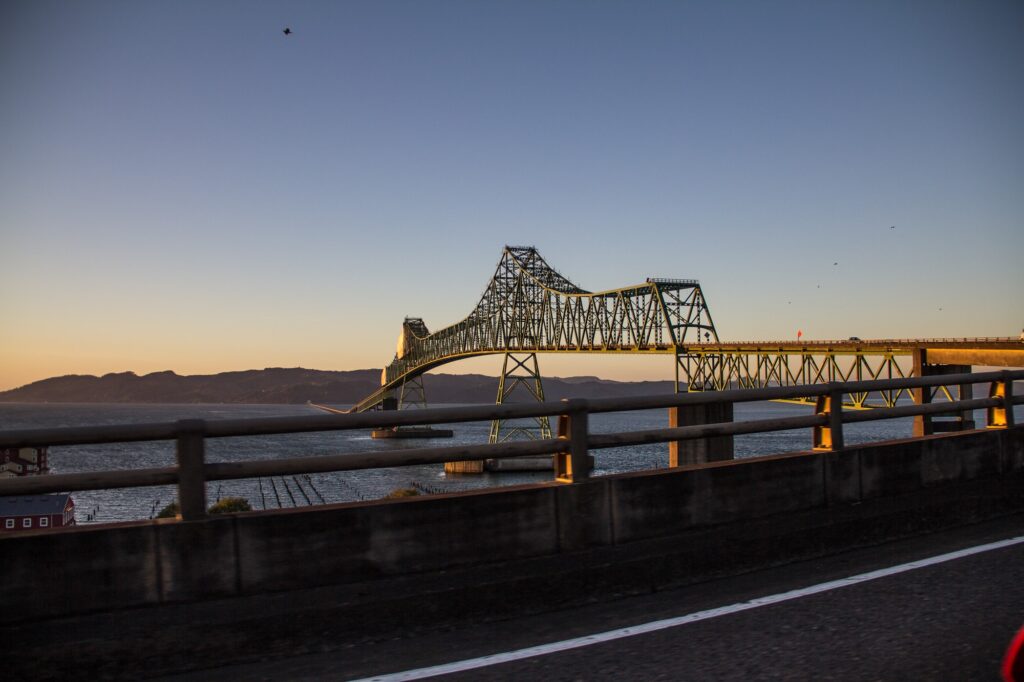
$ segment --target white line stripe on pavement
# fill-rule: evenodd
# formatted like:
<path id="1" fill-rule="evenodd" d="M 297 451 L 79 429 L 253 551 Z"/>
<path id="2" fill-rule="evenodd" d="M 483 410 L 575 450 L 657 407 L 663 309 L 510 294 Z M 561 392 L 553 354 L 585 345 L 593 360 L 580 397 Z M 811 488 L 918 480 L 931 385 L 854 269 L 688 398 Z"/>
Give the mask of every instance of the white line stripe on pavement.
<path id="1" fill-rule="evenodd" d="M 1018 544 L 1024 543 L 1024 535 L 1013 538 L 968 548 L 936 556 L 781 593 L 757 598 L 747 601 L 638 625 L 556 642 L 439 665 L 361 679 L 354 682 L 392 682 L 420 679 L 475 669 L 592 645 L 661 630 L 812 595 L 957 559 Z"/>

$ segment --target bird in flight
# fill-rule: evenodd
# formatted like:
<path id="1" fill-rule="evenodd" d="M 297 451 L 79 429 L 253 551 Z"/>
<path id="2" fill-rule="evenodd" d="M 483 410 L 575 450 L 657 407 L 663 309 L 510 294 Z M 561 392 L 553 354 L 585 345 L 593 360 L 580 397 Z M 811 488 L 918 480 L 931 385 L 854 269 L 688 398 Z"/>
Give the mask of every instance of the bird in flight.
<path id="1" fill-rule="evenodd" d="M 894 230 L 895 228 L 895 226 L 893 225 L 889 227 L 891 228 L 889 229 Z"/>
<path id="2" fill-rule="evenodd" d="M 286 27 L 283 31 L 284 35 L 286 35 L 287 36 L 292 34 L 290 27 Z"/>
<path id="3" fill-rule="evenodd" d="M 838 262 L 834 262 L 834 264 L 832 265 L 837 266 L 838 264 Z"/>

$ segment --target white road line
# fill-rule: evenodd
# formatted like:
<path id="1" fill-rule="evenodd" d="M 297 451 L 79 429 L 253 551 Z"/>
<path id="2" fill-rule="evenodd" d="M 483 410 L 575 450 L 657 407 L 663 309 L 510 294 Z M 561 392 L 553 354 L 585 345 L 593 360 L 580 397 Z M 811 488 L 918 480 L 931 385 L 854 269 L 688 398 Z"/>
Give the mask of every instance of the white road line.
<path id="1" fill-rule="evenodd" d="M 734 604 L 701 611 L 681 616 L 537 646 L 439 665 L 361 679 L 354 682 L 391 682 L 420 679 L 475 669 L 592 645 L 661 630 L 812 595 L 965 557 L 1018 544 L 1024 543 L 1024 535 L 1013 538 L 986 544 L 844 578 Z"/>

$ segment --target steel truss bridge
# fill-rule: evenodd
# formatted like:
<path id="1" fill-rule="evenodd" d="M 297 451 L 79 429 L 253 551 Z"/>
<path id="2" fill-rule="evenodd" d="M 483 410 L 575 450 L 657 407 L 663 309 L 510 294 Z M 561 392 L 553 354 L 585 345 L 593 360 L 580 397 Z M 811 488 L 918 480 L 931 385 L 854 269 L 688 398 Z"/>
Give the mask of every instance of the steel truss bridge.
<path id="1" fill-rule="evenodd" d="M 755 341 L 692 345 L 680 350 L 676 377 L 685 376 L 689 390 L 726 390 L 732 388 L 756 388 L 896 378 L 969 372 L 972 365 L 1018 367 L 1024 365 L 1024 343 L 1008 338 L 976 338 L 958 339 L 943 338 L 939 339 L 885 339 L 833 341 Z M 849 394 L 846 406 L 857 409 L 879 406 L 892 407 L 902 398 L 921 399 L 911 394 L 911 388 Z M 950 386 L 939 386 L 925 401 L 941 396 L 951 400 L 955 399 Z"/>
<path id="2" fill-rule="evenodd" d="M 382 372 L 381 387 L 349 410 L 355 413 L 378 407 L 402 407 L 426 403 L 421 378 L 428 370 L 459 359 L 490 354 L 506 354 L 497 401 L 501 403 L 515 385 L 526 384 L 535 398 L 544 399 L 536 353 L 667 354 L 675 357 L 676 391 L 703 391 L 891 378 L 969 371 L 971 365 L 1024 367 L 1024 343 L 1010 338 L 721 342 L 698 280 L 649 278 L 641 284 L 597 292 L 585 291 L 552 268 L 532 246 L 506 246 L 495 272 L 475 308 L 464 320 L 432 333 L 421 318 L 405 318 L 394 359 Z M 952 399 L 964 389 L 941 387 L 928 394 L 911 394 L 905 389 L 848 395 L 849 407 L 893 406 L 905 396 L 924 403 L 938 397 Z M 497 437 L 498 426 L 492 428 L 491 441 Z M 541 423 L 542 436 L 548 427 Z"/>
<path id="3" fill-rule="evenodd" d="M 421 318 L 405 318 L 396 355 L 382 373 L 381 388 L 352 408 L 358 412 L 377 406 L 397 390 L 437 366 L 468 357 L 492 354 L 581 353 L 672 354 L 689 342 L 719 340 L 698 281 L 649 278 L 642 284 L 600 292 L 585 291 L 554 270 L 533 247 L 506 246 L 495 272 L 475 308 L 464 320 L 431 334 Z"/>

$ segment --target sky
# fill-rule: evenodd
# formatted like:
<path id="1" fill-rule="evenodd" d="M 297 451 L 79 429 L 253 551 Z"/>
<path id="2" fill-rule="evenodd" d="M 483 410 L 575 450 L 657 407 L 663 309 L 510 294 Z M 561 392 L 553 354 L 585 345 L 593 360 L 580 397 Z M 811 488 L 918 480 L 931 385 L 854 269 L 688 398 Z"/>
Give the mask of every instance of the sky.
<path id="1" fill-rule="evenodd" d="M 312 2 L 63 2 L 7 0 L 0 13 L 0 391 L 55 375 L 172 370 L 184 375 L 279 366 L 339 370 L 380 367 L 390 361 L 403 316 L 420 316 L 432 330 L 460 321 L 475 306 L 507 244 L 535 245 L 548 262 L 585 290 L 616 289 L 654 277 L 699 279 L 722 340 L 848 338 L 1018 336 L 1024 319 L 1024 2 L 729 2 L 498 1 Z M 592 374 L 622 380 L 670 378 L 671 358 L 541 357 L 545 375 Z M 499 372 L 499 356 L 446 365 L 442 372 Z"/>

